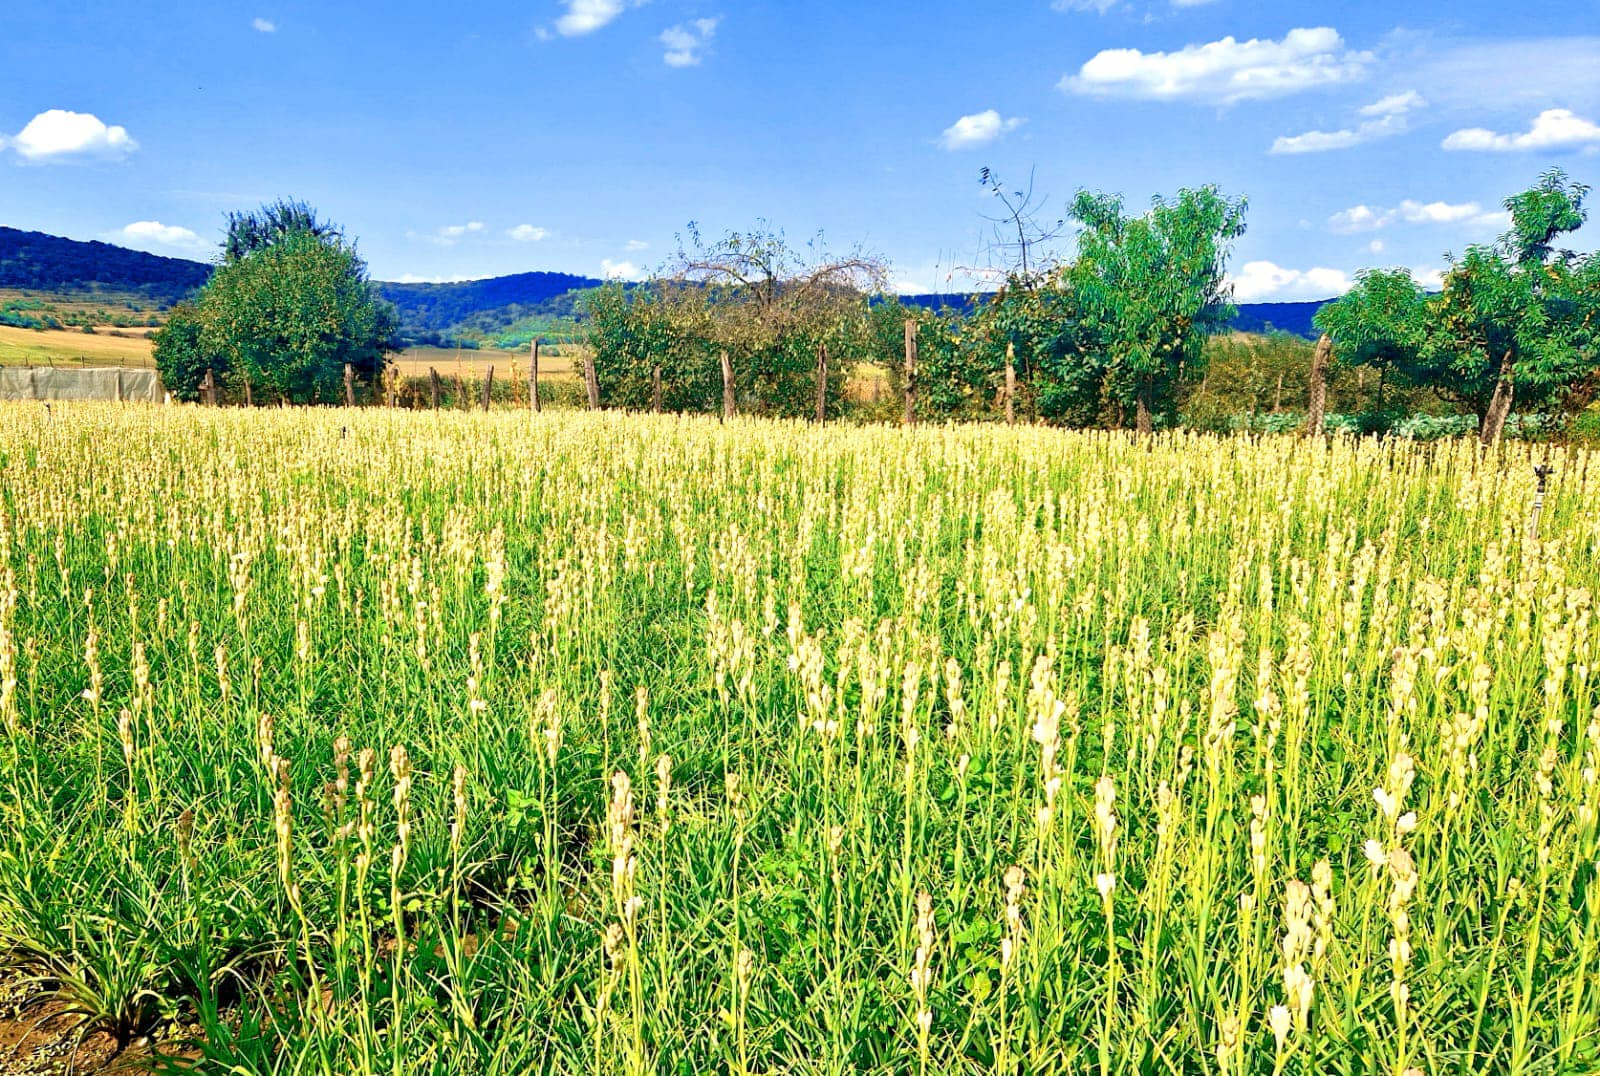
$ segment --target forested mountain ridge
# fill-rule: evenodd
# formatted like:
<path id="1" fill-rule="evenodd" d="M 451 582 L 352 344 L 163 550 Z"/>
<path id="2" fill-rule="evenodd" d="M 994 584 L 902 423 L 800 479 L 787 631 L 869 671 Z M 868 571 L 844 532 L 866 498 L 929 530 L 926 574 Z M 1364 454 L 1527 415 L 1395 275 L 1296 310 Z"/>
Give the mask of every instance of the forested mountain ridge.
<path id="1" fill-rule="evenodd" d="M 137 294 L 166 307 L 189 296 L 207 281 L 213 267 L 207 263 L 146 253 L 98 241 L 83 241 L 0 226 L 0 288 L 55 293 L 110 292 Z M 408 341 L 438 343 L 466 337 L 491 337 L 530 317 L 576 317 L 579 293 L 601 285 L 602 280 L 567 273 L 535 271 L 483 279 L 443 283 L 375 282 L 380 294 L 399 311 L 401 336 Z M 1275 330 L 1302 336 L 1315 335 L 1311 320 L 1322 301 L 1239 304 L 1233 327 L 1238 331 L 1259 333 Z M 977 296 L 963 294 L 902 295 L 905 303 L 929 308 L 970 306 Z"/>

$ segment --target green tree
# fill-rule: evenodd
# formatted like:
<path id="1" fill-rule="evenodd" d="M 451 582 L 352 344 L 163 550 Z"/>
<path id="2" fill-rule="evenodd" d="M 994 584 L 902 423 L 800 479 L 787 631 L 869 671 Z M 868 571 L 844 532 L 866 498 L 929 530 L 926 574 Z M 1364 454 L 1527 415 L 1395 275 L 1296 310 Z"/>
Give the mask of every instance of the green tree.
<path id="1" fill-rule="evenodd" d="M 154 359 L 164 387 L 176 399 L 190 401 L 198 399 L 206 371 L 210 368 L 219 378 L 227 373 L 225 361 L 207 350 L 203 343 L 204 319 L 199 309 L 191 303 L 180 303 L 171 310 L 165 325 L 154 334 Z"/>
<path id="2" fill-rule="evenodd" d="M 1320 311 L 1315 322 L 1334 339 L 1342 362 L 1369 364 L 1396 371 L 1407 380 L 1467 409 L 1477 417 L 1482 444 L 1491 444 L 1500 437 L 1514 401 L 1534 410 L 1583 400 L 1596 374 L 1600 270 L 1593 255 L 1583 256 L 1557 248 L 1557 240 L 1584 224 L 1587 187 L 1570 181 L 1564 172 L 1553 169 L 1533 187 L 1505 200 L 1513 225 L 1493 246 L 1471 246 L 1460 258 L 1452 258 L 1438 294 L 1429 297 L 1405 270 L 1364 273 L 1351 293 Z"/>
<path id="3" fill-rule="evenodd" d="M 660 282 L 630 288 L 613 281 L 584 295 L 588 336 L 601 397 L 609 405 L 643 410 L 653 405 L 654 373 L 660 370 L 663 409 L 673 411 L 711 412 L 721 405 L 720 364 L 709 338 L 709 323 L 702 304 L 686 300 Z"/>
<path id="4" fill-rule="evenodd" d="M 222 250 L 224 262 L 230 264 L 283 240 L 292 234 L 305 234 L 327 242 L 341 241 L 344 235 L 338 226 L 320 219 L 315 210 L 302 200 L 281 199 L 253 211 L 230 213 Z"/>
<path id="5" fill-rule="evenodd" d="M 873 295 L 882 291 L 887 273 L 882 262 L 856 249 L 839 257 L 829 254 L 819 235 L 803 245 L 791 244 L 781 232 L 760 221 L 756 227 L 707 243 L 692 222 L 666 279 L 655 282 L 674 298 L 674 315 L 691 333 L 702 333 L 714 353 L 726 350 L 732 361 L 737 395 L 759 413 L 790 418 L 814 414 L 817 361 L 821 347 L 829 350 L 828 398 L 841 399 L 849 365 L 840 359 L 862 343 Z"/>
<path id="6" fill-rule="evenodd" d="M 344 365 L 348 363 L 363 380 L 380 375 L 398 323 L 392 307 L 378 299 L 367 277 L 366 265 L 342 238 L 309 231 L 290 231 L 220 267 L 200 295 L 201 348 L 218 359 L 234 383 L 247 378 L 253 389 L 268 398 L 280 398 L 298 403 L 340 400 Z"/>
<path id="7" fill-rule="evenodd" d="M 1174 412 L 1179 385 L 1203 374 L 1203 341 L 1208 333 L 1225 327 L 1234 314 L 1224 274 L 1232 242 L 1244 233 L 1245 200 L 1226 198 L 1213 186 L 1181 191 L 1175 199 L 1155 198 L 1146 214 L 1127 216 L 1121 197 L 1082 191 L 1074 201 L 1071 216 L 1082 225 L 1076 260 L 1058 270 L 1058 285 L 1071 294 L 1075 309 L 1074 360 L 1089 367 L 1076 373 L 1075 381 L 1099 385 L 1106 400 L 1124 412 L 1132 409 L 1140 433 L 1152 430 L 1154 415 Z"/>

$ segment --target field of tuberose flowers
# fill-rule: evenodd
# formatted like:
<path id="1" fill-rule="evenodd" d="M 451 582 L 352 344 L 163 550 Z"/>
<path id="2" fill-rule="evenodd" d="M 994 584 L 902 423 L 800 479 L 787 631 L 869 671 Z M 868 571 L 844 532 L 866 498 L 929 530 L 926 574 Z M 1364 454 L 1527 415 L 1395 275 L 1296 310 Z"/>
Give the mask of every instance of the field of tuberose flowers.
<path id="1" fill-rule="evenodd" d="M 1555 451 L 1550 492 L 1535 520 L 1533 467 L 1544 447 L 1164 435 L 1152 439 L 1022 428 L 857 429 L 613 415 L 267 411 L 0 407 L 0 943 L 14 978 L 55 993 L 73 1016 L 128 1041 L 161 1029 L 186 1062 L 215 1073 L 1579 1073 L 1600 1069 L 1597 866 L 1600 519 L 1588 455 Z"/>

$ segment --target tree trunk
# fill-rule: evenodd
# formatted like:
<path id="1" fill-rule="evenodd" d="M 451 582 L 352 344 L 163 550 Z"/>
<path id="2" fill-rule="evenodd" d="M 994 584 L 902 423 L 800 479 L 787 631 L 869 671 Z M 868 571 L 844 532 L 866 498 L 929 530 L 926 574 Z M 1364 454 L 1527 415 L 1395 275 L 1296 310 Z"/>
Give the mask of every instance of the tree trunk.
<path id="1" fill-rule="evenodd" d="M 345 406 L 354 408 L 355 404 L 354 395 L 354 373 L 351 364 L 345 363 L 343 373 Z"/>
<path id="2" fill-rule="evenodd" d="M 431 406 L 434 411 L 438 410 L 440 403 L 441 387 L 439 375 L 436 368 L 430 367 L 429 371 L 430 381 L 430 386 Z"/>
<path id="3" fill-rule="evenodd" d="M 481 391 L 481 405 L 484 412 L 489 412 L 492 395 L 492 387 L 494 372 L 494 368 L 491 364 L 487 368 Z"/>
<path id="4" fill-rule="evenodd" d="M 723 388 L 723 419 L 733 418 L 736 411 L 736 404 L 734 384 L 734 374 L 729 353 L 725 350 L 720 353 L 720 358 Z"/>
<path id="5" fill-rule="evenodd" d="M 904 405 L 903 424 L 908 427 L 914 425 L 916 420 L 915 397 L 916 370 L 918 357 L 917 338 L 917 327 L 914 321 L 906 319 L 904 329 Z"/>
<path id="6" fill-rule="evenodd" d="M 539 369 L 540 347 L 541 341 L 537 338 L 532 342 L 531 351 L 531 363 L 529 377 L 529 391 L 530 409 L 536 413 L 542 409 L 539 394 L 539 383 L 538 379 Z"/>
<path id="7" fill-rule="evenodd" d="M 815 419 L 818 425 L 825 424 L 828 368 L 828 356 L 826 344 L 822 342 L 818 348 L 818 362 L 816 376 L 816 390 Z"/>
<path id="8" fill-rule="evenodd" d="M 1500 439 L 1512 406 L 1514 390 L 1513 381 L 1514 371 L 1513 352 L 1508 350 L 1502 359 L 1499 374 L 1491 400 L 1480 427 L 1480 440 L 1483 447 L 1488 448 Z"/>
<path id="9" fill-rule="evenodd" d="M 663 396 L 662 383 L 662 370 L 660 365 L 656 364 L 652 370 L 652 412 L 659 415 L 662 411 Z"/>
<path id="10" fill-rule="evenodd" d="M 589 410 L 594 411 L 600 409 L 600 399 L 598 382 L 592 354 L 584 356 L 584 372 Z"/>
<path id="11" fill-rule="evenodd" d="M 1325 422 L 1327 369 L 1331 360 L 1332 344 L 1330 336 L 1324 333 L 1318 341 L 1313 353 L 1310 370 L 1306 432 L 1313 436 L 1322 436 Z"/>
<path id="12" fill-rule="evenodd" d="M 214 371 L 208 368 L 201 385 L 202 397 L 205 403 L 209 406 L 216 407 L 217 401 Z"/>
<path id="13" fill-rule="evenodd" d="M 1014 401 L 1016 385 L 1015 366 L 1015 348 L 1014 343 L 1008 343 L 1006 353 L 1005 376 L 1005 420 L 1008 425 L 1015 423 L 1015 410 Z"/>
<path id="14" fill-rule="evenodd" d="M 247 373 L 244 377 L 245 403 L 247 408 L 253 407 L 253 399 L 251 382 Z"/>
<path id="15" fill-rule="evenodd" d="M 1136 394 L 1136 433 L 1140 436 L 1153 434 L 1153 418 L 1148 398 L 1149 392 L 1148 386 L 1141 385 Z"/>

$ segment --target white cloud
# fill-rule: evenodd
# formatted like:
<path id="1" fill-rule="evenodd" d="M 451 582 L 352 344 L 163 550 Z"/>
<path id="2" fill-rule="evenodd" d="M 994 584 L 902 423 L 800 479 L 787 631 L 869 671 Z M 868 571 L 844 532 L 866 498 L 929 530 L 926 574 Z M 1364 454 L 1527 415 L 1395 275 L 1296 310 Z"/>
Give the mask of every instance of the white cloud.
<path id="1" fill-rule="evenodd" d="M 1235 299 L 1242 302 L 1310 300 L 1327 298 L 1340 295 L 1349 290 L 1353 282 L 1344 271 L 1332 268 L 1320 267 L 1303 270 L 1282 267 L 1268 260 L 1246 262 L 1237 273 L 1230 275 L 1229 281 L 1233 286 Z"/>
<path id="2" fill-rule="evenodd" d="M 1385 97 L 1358 110 L 1358 114 L 1369 118 L 1354 127 L 1330 131 L 1315 130 L 1276 138 L 1269 152 L 1276 155 L 1288 155 L 1321 152 L 1347 148 L 1404 133 L 1408 128 L 1407 113 L 1427 106 L 1427 100 L 1413 90 Z"/>
<path id="3" fill-rule="evenodd" d="M 275 33 L 277 28 L 274 22 L 262 17 L 255 17 L 251 24 L 253 29 L 258 32 L 268 34 Z"/>
<path id="4" fill-rule="evenodd" d="M 432 276 L 407 273 L 400 276 L 394 283 L 411 284 L 459 283 L 482 278 L 476 278 L 466 275 Z"/>
<path id="5" fill-rule="evenodd" d="M 566 10 L 555 22 L 555 30 L 563 36 L 571 37 L 585 35 L 600 29 L 619 17 L 629 6 L 637 6 L 645 0 L 560 0 Z"/>
<path id="6" fill-rule="evenodd" d="M 1454 224 L 1467 223 L 1474 226 L 1502 226 L 1508 222 L 1506 213 L 1498 211 L 1485 212 L 1478 202 L 1452 203 L 1437 201 L 1425 203 L 1407 198 L 1392 208 L 1377 208 L 1361 204 L 1334 214 L 1327 220 L 1330 230 L 1342 234 L 1376 231 L 1397 223 L 1418 224 Z"/>
<path id="7" fill-rule="evenodd" d="M 1444 276 L 1444 269 L 1436 267 L 1410 267 L 1409 271 L 1415 281 L 1427 290 L 1438 290 L 1443 286 Z"/>
<path id="8" fill-rule="evenodd" d="M 139 147 L 124 127 L 106 124 L 93 114 L 56 109 L 38 113 L 15 137 L 0 143 L 8 145 L 26 161 L 41 163 L 89 158 L 122 159 Z"/>
<path id="9" fill-rule="evenodd" d="M 1359 114 L 1366 117 L 1377 117 L 1395 115 L 1400 115 L 1426 107 L 1428 102 L 1422 95 L 1413 90 L 1410 90 L 1387 96 L 1358 110 Z"/>
<path id="10" fill-rule="evenodd" d="M 482 233 L 486 226 L 480 221 L 470 221 L 464 224 L 444 226 L 430 233 L 406 232 L 407 238 L 431 243 L 442 246 L 451 246 L 457 243 L 461 238 Z"/>
<path id="11" fill-rule="evenodd" d="M 630 252 L 638 252 L 648 249 L 650 244 L 644 241 L 638 240 L 629 240 L 625 245 L 625 249 Z"/>
<path id="12" fill-rule="evenodd" d="M 1027 119 L 1018 116 L 1002 117 L 995 109 L 988 109 L 969 115 L 965 115 L 949 125 L 939 137 L 939 144 L 953 151 L 983 146 L 1027 123 Z"/>
<path id="13" fill-rule="evenodd" d="M 1003 118 L 997 110 L 990 109 L 979 113 L 963 116 L 941 133 L 940 142 L 945 149 L 952 151 L 977 147 L 992 142 L 1003 134 L 1015 130 L 1026 122 L 1024 118 L 1016 117 Z"/>
<path id="14" fill-rule="evenodd" d="M 506 234 L 512 239 L 521 242 L 537 242 L 547 238 L 550 234 L 548 229 L 527 224 L 520 224 L 508 230 Z"/>
<path id="15" fill-rule="evenodd" d="M 1291 136 L 1280 136 L 1275 139 L 1269 152 L 1275 155 L 1290 155 L 1321 152 L 1353 147 L 1367 140 L 1355 129 L 1341 129 L 1329 132 L 1314 130 Z"/>
<path id="16" fill-rule="evenodd" d="M 1162 100 L 1185 100 L 1224 104 L 1250 99 L 1267 99 L 1362 79 L 1374 58 L 1370 52 L 1350 51 L 1336 29 L 1320 27 L 1291 29 L 1282 40 L 1252 39 L 1241 42 L 1230 36 L 1202 45 L 1190 45 L 1173 52 L 1146 52 L 1129 48 L 1103 50 L 1082 65 L 1078 73 L 1061 79 L 1061 90 L 1096 96 Z"/>
<path id="17" fill-rule="evenodd" d="M 630 280 L 637 279 L 641 274 L 640 268 L 631 261 L 614 261 L 610 259 L 603 259 L 601 263 L 602 276 L 608 280 Z"/>
<path id="18" fill-rule="evenodd" d="M 1600 147 L 1600 125 L 1579 116 L 1567 109 L 1555 108 L 1542 111 L 1533 121 L 1528 131 L 1516 134 L 1497 133 L 1484 128 L 1467 128 L 1452 133 L 1441 144 L 1445 150 L 1457 150 L 1503 152 L 1522 151 L 1553 151 Z"/>
<path id="19" fill-rule="evenodd" d="M 1371 253 L 1380 254 L 1386 249 L 1386 245 L 1384 241 L 1380 239 L 1374 239 L 1368 244 L 1368 248 Z"/>
<path id="20" fill-rule="evenodd" d="M 133 222 L 106 237 L 115 242 L 139 249 L 164 248 L 166 252 L 205 253 L 213 246 L 189 228 L 165 225 L 158 221 L 150 220 Z"/>
<path id="21" fill-rule="evenodd" d="M 661 33 L 659 39 L 666 50 L 663 60 L 670 67 L 685 67 L 699 65 L 715 33 L 721 17 L 696 19 L 686 24 L 674 25 Z"/>

